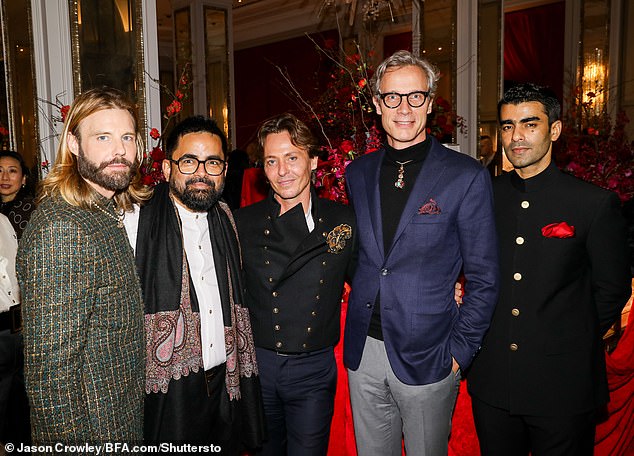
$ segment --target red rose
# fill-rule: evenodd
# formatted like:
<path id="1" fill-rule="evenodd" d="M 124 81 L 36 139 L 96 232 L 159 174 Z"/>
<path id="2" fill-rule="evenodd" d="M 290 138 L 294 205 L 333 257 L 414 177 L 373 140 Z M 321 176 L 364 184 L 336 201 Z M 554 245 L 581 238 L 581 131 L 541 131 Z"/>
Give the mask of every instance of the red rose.
<path id="1" fill-rule="evenodd" d="M 165 155 L 161 148 L 159 147 L 154 147 L 152 150 L 150 155 L 155 162 L 159 162 L 165 159 Z"/>
<path id="2" fill-rule="evenodd" d="M 156 140 L 160 137 L 160 133 L 157 128 L 152 128 L 150 132 L 151 139 L 152 138 Z"/>
<path id="3" fill-rule="evenodd" d="M 60 112 L 63 123 L 65 121 L 70 109 L 70 106 L 68 105 L 64 105 L 60 108 Z"/>
<path id="4" fill-rule="evenodd" d="M 175 93 L 176 98 L 180 100 L 181 99 L 184 97 L 184 94 L 179 90 L 178 89 Z"/>
<path id="5" fill-rule="evenodd" d="M 175 100 L 166 108 L 166 109 L 168 116 L 172 116 L 178 113 L 182 110 L 182 105 L 179 101 Z"/>
<path id="6" fill-rule="evenodd" d="M 354 149 L 354 146 L 351 140 L 345 140 L 341 142 L 340 147 L 341 151 L 347 154 L 348 153 Z"/>

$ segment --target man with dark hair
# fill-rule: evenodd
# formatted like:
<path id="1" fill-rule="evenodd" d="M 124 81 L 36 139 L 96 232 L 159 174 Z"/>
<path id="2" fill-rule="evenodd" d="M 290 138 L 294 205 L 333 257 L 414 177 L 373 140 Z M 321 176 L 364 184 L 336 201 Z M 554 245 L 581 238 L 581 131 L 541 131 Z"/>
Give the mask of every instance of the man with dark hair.
<path id="1" fill-rule="evenodd" d="M 261 395 L 248 311 L 243 305 L 240 250 L 230 209 L 220 199 L 225 177 L 227 143 L 223 132 L 212 119 L 195 115 L 177 124 L 166 141 L 166 158 L 161 166 L 168 183 L 158 185 L 150 202 L 137 211 L 126 215 L 126 225 L 131 244 L 135 246 L 137 267 L 144 295 L 147 361 L 145 391 L 145 441 L 220 445 L 224 454 L 238 454 L 241 449 L 258 447 L 262 438 Z"/>
<path id="2" fill-rule="evenodd" d="M 608 393 L 602 337 L 616 319 L 631 294 L 625 223 L 617 195 L 561 172 L 552 161 L 552 144 L 561 134 L 560 104 L 551 91 L 532 84 L 521 84 L 508 90 L 497 106 L 502 145 L 515 170 L 494 180 L 496 218 L 500 246 L 501 292 L 490 328 L 469 373 L 469 390 L 473 398 L 473 410 L 482 454 L 495 456 L 536 455 L 593 455 L 596 409 L 608 401 Z"/>
<path id="3" fill-rule="evenodd" d="M 250 311 L 261 378 L 265 411 L 269 436 L 261 454 L 273 456 L 293 455 L 314 456 L 327 454 L 331 419 L 333 414 L 337 372 L 333 350 L 340 337 L 340 314 L 342 290 L 346 276 L 351 276 L 356 230 L 352 210 L 341 204 L 318 198 L 311 184 L 311 175 L 317 164 L 317 142 L 307 126 L 291 114 L 284 114 L 267 121 L 260 128 L 258 137 L 263 153 L 264 171 L 272 187 L 268 199 L 237 211 L 236 219 L 244 255 L 244 266 L 247 288 L 247 303 Z"/>

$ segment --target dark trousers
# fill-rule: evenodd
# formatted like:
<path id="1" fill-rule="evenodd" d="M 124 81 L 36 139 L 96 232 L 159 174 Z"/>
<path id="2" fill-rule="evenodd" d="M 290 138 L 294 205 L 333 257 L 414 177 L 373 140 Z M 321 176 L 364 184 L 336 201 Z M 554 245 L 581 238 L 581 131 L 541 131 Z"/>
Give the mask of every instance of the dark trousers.
<path id="1" fill-rule="evenodd" d="M 145 443 L 156 444 L 162 442 L 181 444 L 187 443 L 204 445 L 213 444 L 221 447 L 223 455 L 239 455 L 239 429 L 234 428 L 231 416 L 226 414 L 231 411 L 225 383 L 226 364 L 218 366 L 205 372 L 191 373 L 176 380 L 171 380 L 167 393 L 150 393 L 145 400 Z"/>
<path id="2" fill-rule="evenodd" d="M 258 454 L 269 456 L 317 456 L 326 455 L 328 447 L 331 420 L 333 415 L 337 375 L 333 347 L 301 355 L 281 355 L 266 349 L 256 349 L 269 439 Z"/>
<path id="3" fill-rule="evenodd" d="M 571 416 L 557 416 L 553 417 L 516 415 L 511 415 L 509 411 L 491 406 L 472 396 L 472 402 L 474 418 L 482 456 L 528 456 L 529 452 L 533 456 L 592 456 L 594 448 L 595 422 L 595 411 Z"/>
<path id="4" fill-rule="evenodd" d="M 24 381 L 24 366 L 23 341 L 21 333 L 11 334 L 9 330 L 0 331 L 0 442 L 30 443 L 30 431 L 29 408 Z"/>

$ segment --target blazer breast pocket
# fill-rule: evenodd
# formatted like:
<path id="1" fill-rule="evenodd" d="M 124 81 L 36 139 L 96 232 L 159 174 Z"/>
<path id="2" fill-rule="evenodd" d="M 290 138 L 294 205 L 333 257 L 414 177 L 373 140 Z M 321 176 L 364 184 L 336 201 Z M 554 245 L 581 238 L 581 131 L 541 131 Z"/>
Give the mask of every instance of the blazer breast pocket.
<path id="1" fill-rule="evenodd" d="M 407 242 L 412 242 L 418 245 L 436 245 L 444 239 L 452 228 L 448 224 L 449 217 L 444 217 L 441 215 L 418 215 L 413 218 L 405 232 L 408 233 Z"/>

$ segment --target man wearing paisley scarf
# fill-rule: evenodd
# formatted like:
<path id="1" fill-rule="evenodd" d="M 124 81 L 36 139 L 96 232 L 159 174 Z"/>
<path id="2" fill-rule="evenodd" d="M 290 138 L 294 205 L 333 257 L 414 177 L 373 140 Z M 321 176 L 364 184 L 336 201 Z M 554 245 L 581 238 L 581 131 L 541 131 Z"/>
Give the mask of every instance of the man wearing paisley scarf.
<path id="1" fill-rule="evenodd" d="M 356 228 L 351 208 L 332 201 L 318 198 L 311 184 L 311 173 L 317 166 L 317 145 L 314 137 L 306 125 L 290 114 L 284 114 L 264 122 L 259 131 L 258 140 L 263 153 L 264 172 L 272 187 L 267 199 L 236 212 L 236 221 L 243 251 L 247 296 L 260 371 L 265 413 L 269 437 L 260 455 L 325 455 L 328 447 L 330 424 L 333 413 L 337 371 L 333 349 L 339 339 L 341 297 L 345 278 L 350 276 L 353 268 L 356 237 Z"/>
<path id="2" fill-rule="evenodd" d="M 131 244 L 135 247 L 136 263 L 144 295 L 146 346 L 145 421 L 144 438 L 147 443 L 202 444 L 220 446 L 223 455 L 237 455 L 243 450 L 258 447 L 264 434 L 260 388 L 248 312 L 244 306 L 240 251 L 231 211 L 220 198 L 225 179 L 227 142 L 223 132 L 213 120 L 202 116 L 186 118 L 174 128 L 165 145 L 166 158 L 162 164 L 167 183 L 158 185 L 150 202 L 134 213 L 127 213 L 124 221 Z"/>

